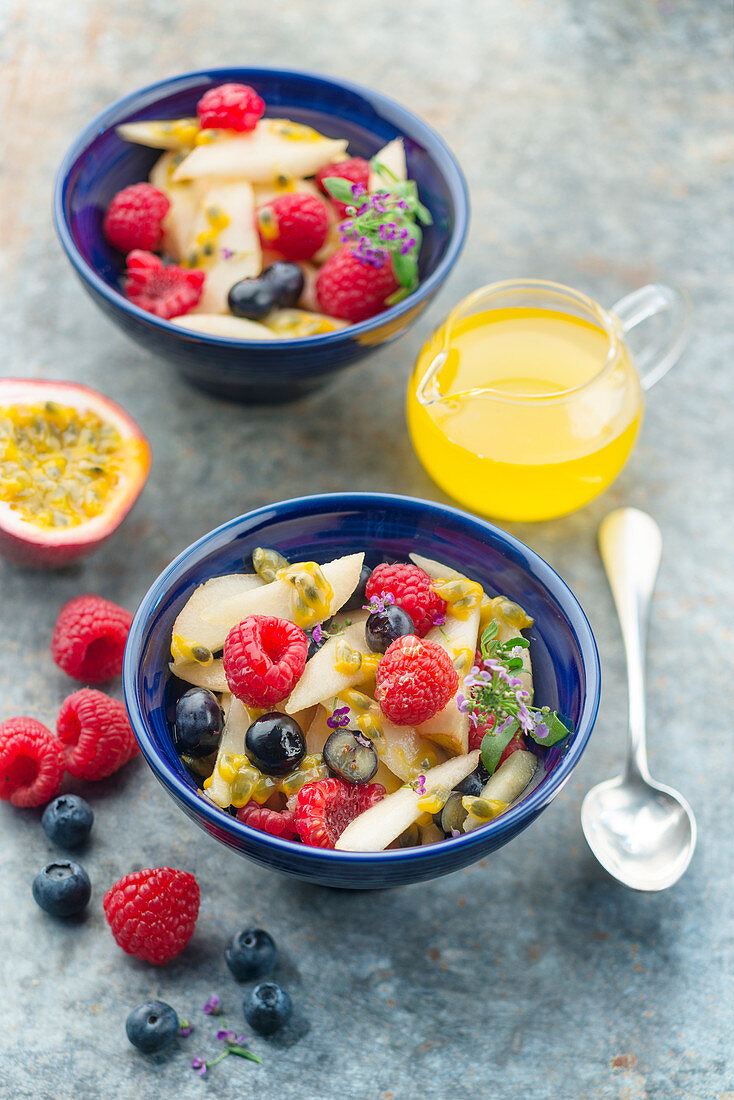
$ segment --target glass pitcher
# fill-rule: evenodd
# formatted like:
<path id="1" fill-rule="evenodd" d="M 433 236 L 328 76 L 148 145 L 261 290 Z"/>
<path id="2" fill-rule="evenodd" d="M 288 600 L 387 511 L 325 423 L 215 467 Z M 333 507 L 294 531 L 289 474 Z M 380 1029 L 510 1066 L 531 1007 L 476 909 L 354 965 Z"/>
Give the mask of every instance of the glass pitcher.
<path id="1" fill-rule="evenodd" d="M 496 283 L 477 290 L 458 304 L 422 350 L 408 388 L 407 413 L 409 430 L 418 457 L 437 484 L 465 507 L 494 518 L 517 521 L 543 520 L 564 515 L 584 505 L 610 484 L 627 461 L 640 427 L 644 395 L 677 361 L 686 343 L 690 310 L 687 296 L 663 285 L 647 285 L 622 299 L 608 311 L 577 290 L 537 279 Z M 651 318 L 647 343 L 639 343 L 632 330 Z"/>

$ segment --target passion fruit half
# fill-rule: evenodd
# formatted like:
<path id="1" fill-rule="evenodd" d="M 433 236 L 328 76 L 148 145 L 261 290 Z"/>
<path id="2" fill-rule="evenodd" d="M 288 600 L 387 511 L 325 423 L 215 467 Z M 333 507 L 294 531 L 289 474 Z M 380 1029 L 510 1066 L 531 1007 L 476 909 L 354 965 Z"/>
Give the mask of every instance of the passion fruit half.
<path id="1" fill-rule="evenodd" d="M 38 379 L 0 379 L 0 553 L 19 564 L 42 568 L 60 567 L 94 552 L 116 529 L 135 503 L 146 481 L 150 464 L 150 446 L 134 420 L 121 408 L 99 392 L 79 384 Z"/>

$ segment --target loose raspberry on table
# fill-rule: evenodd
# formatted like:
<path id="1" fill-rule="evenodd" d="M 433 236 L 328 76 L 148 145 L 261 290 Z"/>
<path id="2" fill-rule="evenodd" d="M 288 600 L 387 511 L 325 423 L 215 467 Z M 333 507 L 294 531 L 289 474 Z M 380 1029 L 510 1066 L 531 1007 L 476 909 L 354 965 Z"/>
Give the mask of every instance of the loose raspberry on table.
<path id="1" fill-rule="evenodd" d="M 170 206 L 170 202 L 166 195 L 149 183 L 141 182 L 124 188 L 115 195 L 108 206 L 103 222 L 103 233 L 111 245 L 122 252 L 127 253 L 135 249 L 156 250 L 161 242 L 163 220 Z"/>
<path id="2" fill-rule="evenodd" d="M 233 694 L 249 706 L 270 707 L 286 698 L 302 675 L 307 658 L 308 640 L 304 631 L 289 621 L 270 616 L 252 615 L 242 621 L 230 631 L 224 644 L 223 663 L 226 679 Z"/>
<path id="3" fill-rule="evenodd" d="M 436 618 L 445 616 L 447 606 L 445 601 L 432 590 L 432 580 L 426 572 L 413 564 L 379 564 L 373 571 L 367 584 L 366 593 L 368 600 L 380 597 L 383 592 L 392 594 L 395 603 L 410 615 L 415 627 L 415 633 L 422 638 L 435 624 Z"/>
<path id="4" fill-rule="evenodd" d="M 317 182 L 321 190 L 328 195 L 339 217 L 345 218 L 348 204 L 337 201 L 329 193 L 324 183 L 325 179 L 336 178 L 346 179 L 354 185 L 363 188 L 366 195 L 369 187 L 370 166 L 368 161 L 360 157 L 353 157 L 343 161 L 330 164 L 320 170 L 316 175 Z M 355 195 L 355 206 L 359 200 Z"/>
<path id="5" fill-rule="evenodd" d="M 132 731 L 124 704 L 97 690 L 84 688 L 64 699 L 57 718 L 57 735 L 64 748 L 65 765 L 70 774 L 76 778 L 95 780 L 106 778 L 120 768 L 140 751 Z"/>
<path id="6" fill-rule="evenodd" d="M 204 93 L 197 105 L 197 112 L 202 129 L 221 129 L 245 132 L 254 130 L 265 109 L 265 102 L 251 86 L 235 83 L 228 83 L 213 88 Z"/>
<path id="7" fill-rule="evenodd" d="M 256 211 L 257 227 L 263 247 L 275 250 L 290 261 L 309 260 L 325 243 L 329 225 L 328 211 L 325 203 L 314 195 L 294 192 L 281 195 L 260 207 Z"/>
<path id="8" fill-rule="evenodd" d="M 150 252 L 135 249 L 127 257 L 126 277 L 123 284 L 125 297 L 138 307 L 163 319 L 169 319 L 186 314 L 197 305 L 201 298 L 206 274 L 198 269 L 187 269 L 171 264 L 167 265 L 157 256 Z"/>
<path id="9" fill-rule="evenodd" d="M 62 746 L 47 727 L 34 719 L 26 717 L 14 717 L 0 724 L 0 798 L 18 807 L 32 807 L 39 806 L 49 801 L 59 793 L 65 768 Z"/>
<path id="10" fill-rule="evenodd" d="M 385 260 L 379 267 L 358 258 L 349 245 L 344 245 L 326 261 L 319 271 L 316 281 L 316 294 L 319 306 L 323 313 L 355 323 L 365 320 L 382 311 L 386 305 L 386 299 L 397 290 L 398 286 L 391 261 Z"/>
<path id="11" fill-rule="evenodd" d="M 124 650 L 133 616 L 125 609 L 97 595 L 82 595 L 71 600 L 62 607 L 52 636 L 51 653 L 56 664 L 71 677 L 85 683 L 99 683 L 121 674 Z"/>
<path id="12" fill-rule="evenodd" d="M 458 675 L 447 652 L 441 645 L 423 640 L 413 635 L 405 635 L 392 643 L 377 667 L 375 696 L 384 714 L 392 721 L 399 725 L 415 726 L 428 720 L 445 707 L 458 690 Z"/>
<path id="13" fill-rule="evenodd" d="M 334 848 L 339 837 L 349 824 L 362 813 L 385 797 L 385 789 L 382 784 L 374 783 L 355 786 L 335 777 L 306 784 L 298 793 L 295 814 L 296 827 L 303 843 L 312 846 L 324 848 Z"/>
<path id="14" fill-rule="evenodd" d="M 165 964 L 182 952 L 192 937 L 199 911 L 200 892 L 194 876 L 190 873 L 166 867 L 136 871 L 123 877 L 106 892 L 103 901 L 104 912 L 114 938 L 123 951 L 141 960 L 157 965 Z"/>
<path id="15" fill-rule="evenodd" d="M 237 811 L 237 819 L 251 827 L 285 839 L 292 839 L 298 835 L 296 827 L 295 814 L 288 810 L 276 811 L 254 802 L 250 802 Z"/>

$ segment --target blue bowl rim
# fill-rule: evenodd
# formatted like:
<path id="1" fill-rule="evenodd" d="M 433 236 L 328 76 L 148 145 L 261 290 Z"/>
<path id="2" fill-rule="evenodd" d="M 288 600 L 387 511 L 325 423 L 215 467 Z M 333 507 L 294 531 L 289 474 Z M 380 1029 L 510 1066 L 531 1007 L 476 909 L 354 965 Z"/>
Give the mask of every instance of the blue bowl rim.
<path id="1" fill-rule="evenodd" d="M 454 227 L 445 253 L 433 271 L 405 299 L 374 317 L 335 332 L 287 340 L 288 348 L 314 347 L 317 342 L 327 345 L 367 333 L 398 318 L 428 297 L 440 286 L 455 264 L 461 252 L 467 235 L 470 204 L 467 183 L 457 160 L 442 137 L 418 116 L 388 96 L 355 82 L 333 78 L 307 70 L 233 66 L 191 71 L 151 83 L 118 99 L 99 112 L 72 142 L 63 158 L 56 175 L 53 196 L 53 215 L 57 234 L 64 250 L 81 278 L 114 307 L 157 329 L 207 345 L 263 350 L 263 341 L 213 336 L 184 329 L 154 315 L 131 303 L 104 281 L 78 250 L 65 215 L 65 203 L 71 170 L 93 140 L 103 131 L 109 129 L 121 110 L 134 107 L 138 100 L 157 90 L 162 96 L 191 81 L 206 77 L 215 79 L 240 73 L 243 78 L 294 77 L 352 92 L 372 103 L 376 110 L 389 113 L 410 123 L 413 136 L 424 145 L 446 181 L 454 208 Z M 277 351 L 284 346 L 281 341 L 269 341 Z"/>
<path id="2" fill-rule="evenodd" d="M 551 566 L 524 543 L 487 521 L 450 506 L 405 495 L 368 492 L 338 492 L 297 497 L 267 505 L 235 517 L 200 537 L 183 551 L 157 577 L 142 600 L 133 619 L 124 655 L 123 682 L 124 697 L 133 728 L 146 760 L 162 784 L 198 816 L 233 837 L 257 842 L 261 846 L 300 860 L 315 873 L 325 860 L 338 864 L 368 866 L 430 862 L 436 854 L 486 848 L 487 837 L 494 836 L 501 843 L 543 810 L 561 789 L 579 761 L 593 729 L 599 707 L 601 687 L 600 659 L 591 626 L 576 596 Z M 465 835 L 420 847 L 376 852 L 349 852 L 309 847 L 253 829 L 203 799 L 164 763 L 157 754 L 142 717 L 138 692 L 137 658 L 149 619 L 180 566 L 217 535 L 259 518 L 282 519 L 326 509 L 349 508 L 356 504 L 384 508 L 394 502 L 423 514 L 426 510 L 438 519 L 453 522 L 508 546 L 546 587 L 562 608 L 578 643 L 587 683 L 583 706 L 573 741 L 553 772 L 521 802 L 495 820 Z"/>

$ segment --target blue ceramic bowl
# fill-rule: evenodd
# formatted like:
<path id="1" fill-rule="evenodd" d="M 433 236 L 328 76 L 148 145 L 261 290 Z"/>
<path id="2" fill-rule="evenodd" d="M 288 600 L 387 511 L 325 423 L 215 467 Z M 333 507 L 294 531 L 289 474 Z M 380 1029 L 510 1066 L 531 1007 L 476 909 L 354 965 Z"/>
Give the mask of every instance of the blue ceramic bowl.
<path id="1" fill-rule="evenodd" d="M 386 888 L 428 879 L 462 868 L 508 842 L 531 823 L 558 793 L 579 761 L 594 724 L 600 697 L 600 662 L 591 628 L 576 598 L 556 573 L 533 551 L 489 523 L 452 508 L 414 498 L 370 493 L 340 493 L 303 497 L 264 507 L 229 521 L 184 550 L 154 582 L 135 615 L 126 649 L 123 675 L 126 704 L 143 753 L 161 783 L 195 822 L 229 847 L 263 865 L 314 883 L 349 889 Z M 196 785 L 180 762 L 173 747 L 169 722 L 175 700 L 169 670 L 171 629 L 176 616 L 196 585 L 213 576 L 241 570 L 243 559 L 258 545 L 272 546 L 291 559 L 328 561 L 342 554 L 365 550 L 369 565 L 387 558 L 405 560 L 412 549 L 444 562 L 480 581 L 489 594 L 505 594 L 525 607 L 535 620 L 530 636 L 537 699 L 572 720 L 575 732 L 563 743 L 546 752 L 536 773 L 536 785 L 521 802 L 496 820 L 464 836 L 428 846 L 375 853 L 349 853 L 308 847 L 249 828 L 196 793 Z"/>
<path id="2" fill-rule="evenodd" d="M 428 304 L 458 259 L 466 235 L 469 206 L 465 181 L 453 155 L 436 132 L 405 108 L 377 92 L 351 83 L 302 72 L 256 68 L 225 68 L 185 74 L 150 85 L 117 101 L 97 116 L 73 142 L 58 171 L 54 197 L 54 217 L 59 238 L 85 289 L 101 308 L 125 333 L 147 348 L 172 361 L 188 381 L 205 390 L 234 400 L 284 401 L 318 388 L 333 374 L 404 332 Z M 405 138 L 409 176 L 417 181 L 421 197 L 433 216 L 433 225 L 426 228 L 420 262 L 420 286 L 403 301 L 374 318 L 331 334 L 275 343 L 228 339 L 190 333 L 129 303 L 120 292 L 121 257 L 103 238 L 102 222 L 105 209 L 117 190 L 146 178 L 160 151 L 125 143 L 116 136 L 115 127 L 123 122 L 196 115 L 196 102 L 211 86 L 232 81 L 253 85 L 266 101 L 268 114 L 307 123 L 328 136 L 349 139 L 349 152 L 368 158 L 397 135 Z"/>

